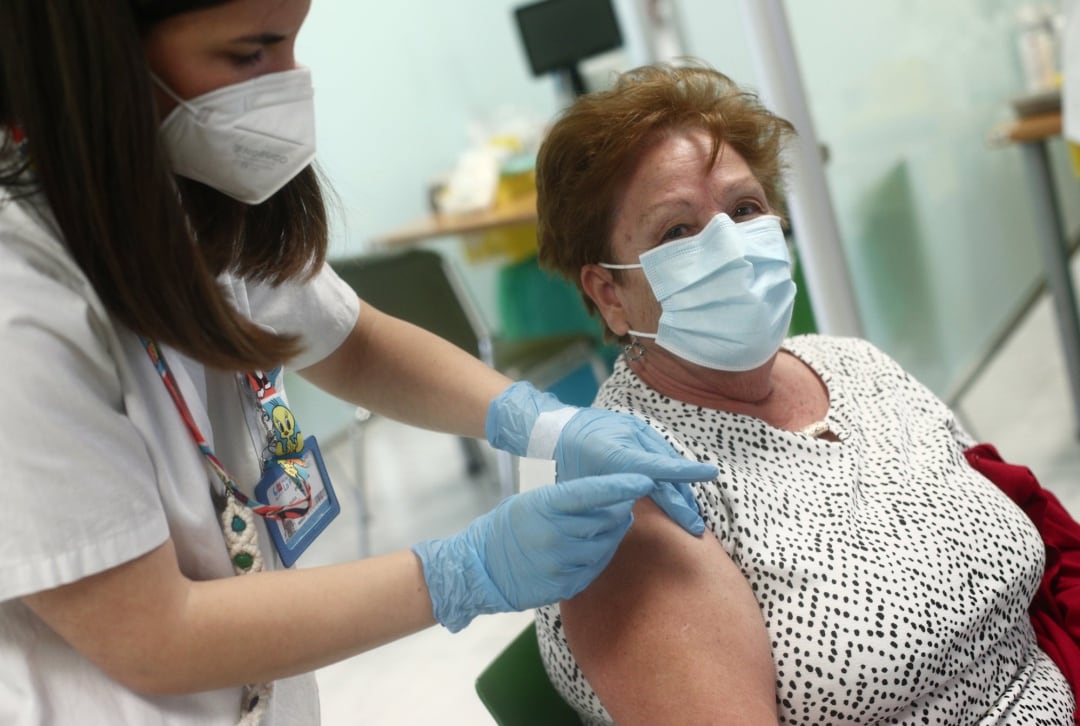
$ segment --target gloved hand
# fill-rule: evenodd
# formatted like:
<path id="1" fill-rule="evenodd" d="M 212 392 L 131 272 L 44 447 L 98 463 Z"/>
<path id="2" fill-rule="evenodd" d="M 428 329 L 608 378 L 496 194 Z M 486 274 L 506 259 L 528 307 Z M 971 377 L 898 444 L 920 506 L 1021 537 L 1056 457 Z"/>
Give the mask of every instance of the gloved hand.
<path id="1" fill-rule="evenodd" d="M 690 461 L 679 456 L 661 435 L 641 420 L 629 415 L 593 408 L 578 408 L 564 405 L 552 394 L 542 393 L 526 382 L 517 382 L 494 399 L 489 408 L 485 428 L 486 436 L 492 445 L 520 456 L 555 459 L 558 481 L 593 475 L 626 472 L 642 473 L 661 483 L 651 496 L 654 502 L 678 524 L 695 536 L 705 531 L 697 504 L 687 482 L 708 481 L 719 474 L 714 465 Z"/>
<path id="2" fill-rule="evenodd" d="M 473 521 L 465 531 L 445 539 L 428 540 L 412 547 L 421 560 L 436 619 L 453 633 L 463 629 L 476 615 L 529 609 L 569 598 L 580 592 L 606 567 L 633 520 L 631 510 L 635 500 L 651 492 L 657 485 L 645 475 L 622 474 L 587 478 L 557 486 L 542 487 L 504 499 L 496 508 Z"/>
<path id="3" fill-rule="evenodd" d="M 557 479 L 561 482 L 588 474 L 623 472 L 641 473 L 661 482 L 650 498 L 674 521 L 695 536 L 704 533 L 704 523 L 700 515 L 698 505 L 688 482 L 711 480 L 719 474 L 715 465 L 691 461 L 680 457 L 663 437 L 645 422 L 633 416 L 594 408 L 586 408 L 578 411 L 564 427 L 554 451 Z"/>

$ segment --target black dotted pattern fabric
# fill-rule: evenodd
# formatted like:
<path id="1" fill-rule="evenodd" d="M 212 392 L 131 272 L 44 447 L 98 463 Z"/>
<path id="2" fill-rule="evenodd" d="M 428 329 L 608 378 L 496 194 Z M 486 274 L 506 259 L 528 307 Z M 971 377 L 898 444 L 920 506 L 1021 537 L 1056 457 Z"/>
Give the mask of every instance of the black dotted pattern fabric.
<path id="1" fill-rule="evenodd" d="M 687 457 L 718 464 L 720 477 L 694 487 L 705 523 L 746 577 L 759 604 L 771 641 L 781 724 L 1073 724 L 1074 696 L 1060 671 L 1038 646 L 1026 611 L 1041 578 L 1045 554 L 1040 536 L 1021 509 L 967 464 L 962 451 L 975 443 L 958 425 L 948 407 L 880 351 L 861 340 L 802 335 L 785 341 L 785 348 L 817 372 L 829 390 L 828 428 L 839 442 L 774 428 L 756 418 L 683 404 L 648 389 L 621 359 L 598 395 L 597 406 L 634 413 L 658 429 Z M 569 653 L 556 604 L 536 611 L 541 654 L 553 684 L 590 725 L 612 721 Z"/>

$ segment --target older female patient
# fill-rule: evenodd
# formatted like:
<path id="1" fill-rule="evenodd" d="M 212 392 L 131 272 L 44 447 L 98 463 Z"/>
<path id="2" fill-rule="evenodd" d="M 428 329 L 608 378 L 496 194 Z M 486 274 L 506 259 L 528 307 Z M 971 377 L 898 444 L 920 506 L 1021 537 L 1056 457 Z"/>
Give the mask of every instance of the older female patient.
<path id="1" fill-rule="evenodd" d="M 967 464 L 962 452 L 974 443 L 944 404 L 874 346 L 859 340 L 812 336 L 785 339 L 795 292 L 781 221 L 782 145 L 793 129 L 720 73 L 706 68 L 645 67 L 624 75 L 612 90 L 582 97 L 555 123 L 537 159 L 541 260 L 577 283 L 587 304 L 626 347 L 597 404 L 643 417 L 686 456 L 719 466 L 718 479 L 693 487 L 707 526 L 704 537 L 694 538 L 664 519 L 648 501 L 637 504 L 635 524 L 605 574 L 574 599 L 537 611 L 544 664 L 559 691 L 590 723 L 1072 723 L 1074 696 L 1059 670 L 1038 646 L 1026 612 L 1043 570 L 1043 543 L 1024 513 Z"/>

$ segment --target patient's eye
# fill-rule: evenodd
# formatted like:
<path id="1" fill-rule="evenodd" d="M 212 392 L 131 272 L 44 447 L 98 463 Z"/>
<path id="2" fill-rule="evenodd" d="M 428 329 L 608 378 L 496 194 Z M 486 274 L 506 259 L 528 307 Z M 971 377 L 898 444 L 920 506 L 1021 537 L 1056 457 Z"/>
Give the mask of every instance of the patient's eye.
<path id="1" fill-rule="evenodd" d="M 735 221 L 745 221 L 761 215 L 765 213 L 764 207 L 758 202 L 749 200 L 738 203 L 732 211 L 731 218 Z"/>
<path id="2" fill-rule="evenodd" d="M 690 233 L 690 226 L 683 224 L 679 224 L 671 227 L 662 235 L 661 242 L 666 242 L 688 236 Z"/>

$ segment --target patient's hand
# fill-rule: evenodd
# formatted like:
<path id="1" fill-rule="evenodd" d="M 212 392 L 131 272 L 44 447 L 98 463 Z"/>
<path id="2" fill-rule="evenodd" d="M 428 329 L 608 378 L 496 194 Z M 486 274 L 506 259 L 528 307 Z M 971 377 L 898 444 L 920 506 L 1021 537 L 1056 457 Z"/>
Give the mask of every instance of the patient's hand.
<path id="1" fill-rule="evenodd" d="M 775 675 L 768 636 L 759 608 L 744 577 L 710 531 L 699 537 L 691 536 L 661 512 L 650 500 L 642 500 L 634 507 L 635 521 L 608 568 L 584 592 L 560 605 L 567 641 L 581 670 L 618 726 L 637 724 L 776 724 Z"/>

